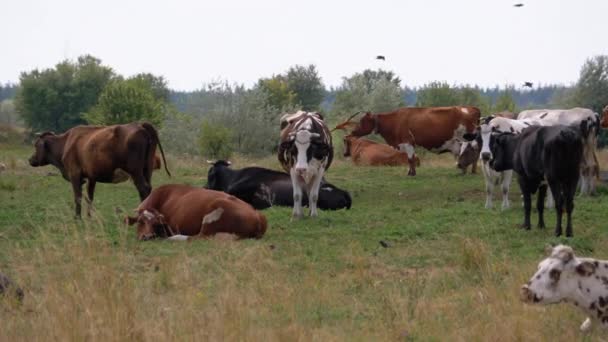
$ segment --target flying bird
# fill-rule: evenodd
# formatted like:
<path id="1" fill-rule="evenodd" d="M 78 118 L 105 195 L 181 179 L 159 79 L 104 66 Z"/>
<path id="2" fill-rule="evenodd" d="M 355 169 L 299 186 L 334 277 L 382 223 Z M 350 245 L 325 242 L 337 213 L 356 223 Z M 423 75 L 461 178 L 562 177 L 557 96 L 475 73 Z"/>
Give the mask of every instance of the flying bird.
<path id="1" fill-rule="evenodd" d="M 533 87 L 533 83 L 531 82 L 524 82 L 523 86 L 526 87 L 532 88 Z"/>
<path id="2" fill-rule="evenodd" d="M 375 57 L 377 58 L 376 59 L 385 61 L 385 56 L 379 55 Z"/>
<path id="3" fill-rule="evenodd" d="M 522 3 L 518 3 L 513 5 L 515 7 L 522 7 L 525 5 Z"/>

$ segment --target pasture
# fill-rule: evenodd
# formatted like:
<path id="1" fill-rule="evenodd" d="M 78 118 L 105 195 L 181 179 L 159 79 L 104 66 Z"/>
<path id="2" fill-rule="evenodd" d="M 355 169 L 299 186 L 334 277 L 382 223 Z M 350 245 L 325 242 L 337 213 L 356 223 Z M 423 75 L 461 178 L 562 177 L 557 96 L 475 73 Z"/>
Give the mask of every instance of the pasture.
<path id="1" fill-rule="evenodd" d="M 547 307 L 525 305 L 519 301 L 519 289 L 534 272 L 547 244 L 562 242 L 574 247 L 576 254 L 608 259 L 608 230 L 604 219 L 608 210 L 607 188 L 600 186 L 598 197 L 575 198 L 574 239 L 553 238 L 554 210 L 546 211 L 546 230 L 535 229 L 537 217 L 533 211 L 531 232 L 517 228 L 524 218 L 517 181 L 511 185 L 512 209 L 500 212 L 500 196 L 495 197 L 495 210 L 484 210 L 485 193 L 482 175 L 460 175 L 451 156 L 422 153 L 417 177 L 406 177 L 406 167 L 356 167 L 338 158 L 326 175 L 329 182 L 352 193 L 353 209 L 333 212 L 321 211 L 319 218 L 291 221 L 291 208 L 274 208 L 264 211 L 270 226 L 262 240 L 228 241 L 218 239 L 185 243 L 163 241 L 137 242 L 134 229 L 125 227 L 121 220 L 140 202 L 131 182 L 115 185 L 97 184 L 94 216 L 78 221 L 73 219 L 72 189 L 54 167 L 32 168 L 26 162 L 33 148 L 0 145 L 0 161 L 8 166 L 0 176 L 0 271 L 12 277 L 26 291 L 23 306 L 6 299 L 0 305 L 0 340 L 249 340 L 282 341 L 311 340 L 501 341 L 522 340 L 598 340 L 603 333 L 597 329 L 585 337 L 577 330 L 586 316 L 576 308 L 566 304 Z M 157 170 L 153 177 L 153 186 L 172 182 L 204 186 L 207 166 L 201 158 L 168 156 L 172 179 Z M 279 169 L 275 156 L 260 160 L 234 159 L 234 168 L 256 165 Z M 604 170 L 608 165 L 606 152 L 599 153 Z"/>

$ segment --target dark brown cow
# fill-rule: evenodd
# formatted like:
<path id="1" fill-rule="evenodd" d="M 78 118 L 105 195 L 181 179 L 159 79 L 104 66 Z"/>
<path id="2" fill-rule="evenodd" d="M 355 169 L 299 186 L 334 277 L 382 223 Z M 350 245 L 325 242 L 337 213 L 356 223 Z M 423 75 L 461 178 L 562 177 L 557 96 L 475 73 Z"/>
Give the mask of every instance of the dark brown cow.
<path id="1" fill-rule="evenodd" d="M 377 166 L 391 166 L 406 165 L 408 161 L 407 154 L 399 151 L 385 144 L 382 144 L 371 140 L 350 135 L 344 136 L 344 157 L 350 157 L 354 165 Z M 417 166 L 419 166 L 419 159 L 417 159 Z"/>
<path id="2" fill-rule="evenodd" d="M 35 143 L 35 152 L 29 160 L 31 166 L 37 167 L 52 164 L 60 170 L 64 178 L 71 182 L 74 194 L 76 216 L 80 218 L 81 212 L 82 184 L 87 181 L 87 201 L 89 205 L 89 214 L 93 199 L 96 182 L 112 183 L 123 178 L 126 174 L 132 178 L 142 200 L 148 196 L 152 188 L 151 183 L 151 176 L 155 161 L 156 146 L 159 146 L 165 167 L 165 171 L 170 175 L 156 129 L 148 123 L 131 123 L 123 125 L 103 126 L 77 126 L 59 135 L 49 132 L 42 133 Z"/>
<path id="3" fill-rule="evenodd" d="M 473 137 L 480 118 L 480 110 L 475 107 L 405 107 L 390 112 L 373 114 L 368 112 L 364 115 L 350 134 L 356 136 L 363 136 L 373 133 L 380 134 L 388 144 L 408 154 L 409 175 L 415 176 L 415 153 L 414 146 L 421 146 L 435 153 L 452 152 L 456 157 L 460 151 L 460 145 L 466 135 Z M 344 128 L 351 124 L 352 116 L 347 122 L 340 124 L 335 128 Z"/>
<path id="4" fill-rule="evenodd" d="M 602 116 L 601 127 L 606 128 L 608 128 L 608 105 L 606 105 L 603 110 Z"/>
<path id="5" fill-rule="evenodd" d="M 137 223 L 137 235 L 139 240 L 146 240 L 156 237 L 168 237 L 174 240 L 187 240 L 193 238 L 206 238 L 219 233 L 227 233 L 234 234 L 241 238 L 262 238 L 267 228 L 267 222 L 265 216 L 243 201 L 227 193 L 184 185 L 171 184 L 161 186 L 155 189 L 151 193 L 137 208 L 138 217 L 129 217 L 127 222 L 131 225 Z"/>

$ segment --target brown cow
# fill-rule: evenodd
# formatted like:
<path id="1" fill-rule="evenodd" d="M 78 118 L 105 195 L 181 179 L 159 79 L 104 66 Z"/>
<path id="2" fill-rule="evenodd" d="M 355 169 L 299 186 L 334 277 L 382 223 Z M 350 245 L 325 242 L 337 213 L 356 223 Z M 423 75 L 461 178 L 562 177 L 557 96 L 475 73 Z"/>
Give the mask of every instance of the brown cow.
<path id="1" fill-rule="evenodd" d="M 460 145 L 466 135 L 473 139 L 480 117 L 480 110 L 475 107 L 404 107 L 390 112 L 374 114 L 368 112 L 364 115 L 350 134 L 356 136 L 363 136 L 373 133 L 380 134 L 388 144 L 407 153 L 409 168 L 408 175 L 415 176 L 415 153 L 414 146 L 421 146 L 435 153 L 452 152 L 456 157 L 460 151 Z M 336 128 L 343 128 L 349 125 L 351 117 L 347 122 L 340 124 Z"/>
<path id="2" fill-rule="evenodd" d="M 608 128 L 608 105 L 606 105 L 603 110 L 602 118 L 601 127 L 606 128 Z"/>
<path id="3" fill-rule="evenodd" d="M 351 157 L 353 164 L 358 165 L 381 166 L 392 166 L 405 165 L 408 161 L 407 154 L 399 151 L 385 144 L 382 144 L 368 139 L 356 137 L 351 135 L 344 136 L 344 157 Z M 419 166 L 419 159 L 417 159 L 417 166 Z"/>
<path id="4" fill-rule="evenodd" d="M 87 201 L 90 213 L 96 182 L 112 183 L 127 174 L 132 178 L 142 201 L 148 196 L 151 190 L 151 178 L 157 144 L 159 146 L 165 167 L 165 171 L 170 175 L 156 129 L 148 123 L 132 123 L 123 125 L 103 126 L 77 126 L 59 135 L 49 132 L 42 133 L 35 142 L 35 152 L 29 160 L 30 165 L 36 167 L 51 164 L 58 168 L 65 179 L 71 182 L 74 194 L 76 216 L 80 218 L 81 212 L 82 185 L 87 181 Z"/>
<path id="5" fill-rule="evenodd" d="M 471 173 L 475 174 L 477 170 L 477 164 L 479 159 L 480 153 L 480 149 L 479 145 L 476 141 L 468 142 L 469 141 L 461 143 L 461 151 L 458 157 L 457 162 L 457 167 L 462 170 L 462 174 L 466 174 L 468 166 L 471 165 Z"/>
<path id="6" fill-rule="evenodd" d="M 127 221 L 130 225 L 137 223 L 137 235 L 139 240 L 146 240 L 156 237 L 168 237 L 173 240 L 187 240 L 193 238 L 205 238 L 220 233 L 227 233 L 234 234 L 241 238 L 262 238 L 267 228 L 267 222 L 265 216 L 243 201 L 233 196 L 223 192 L 184 185 L 171 184 L 161 186 L 155 189 L 151 193 L 137 208 L 138 217 L 129 217 Z"/>

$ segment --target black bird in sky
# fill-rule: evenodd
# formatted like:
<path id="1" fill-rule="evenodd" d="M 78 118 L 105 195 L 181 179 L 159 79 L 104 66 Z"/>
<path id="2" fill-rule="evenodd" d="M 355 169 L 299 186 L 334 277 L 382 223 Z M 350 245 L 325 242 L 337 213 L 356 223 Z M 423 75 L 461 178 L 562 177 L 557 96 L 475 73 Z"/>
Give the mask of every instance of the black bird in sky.
<path id="1" fill-rule="evenodd" d="M 518 3 L 513 5 L 515 7 L 522 7 L 525 5 L 522 3 Z"/>
<path id="2" fill-rule="evenodd" d="M 375 57 L 377 58 L 376 59 L 385 61 L 385 56 L 379 55 Z"/>
<path id="3" fill-rule="evenodd" d="M 533 87 L 533 83 L 531 82 L 524 82 L 523 86 L 526 87 L 532 88 Z"/>

